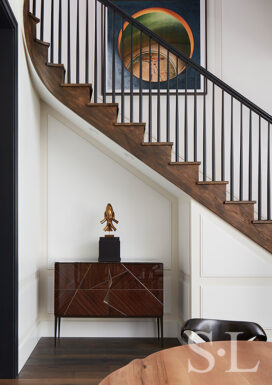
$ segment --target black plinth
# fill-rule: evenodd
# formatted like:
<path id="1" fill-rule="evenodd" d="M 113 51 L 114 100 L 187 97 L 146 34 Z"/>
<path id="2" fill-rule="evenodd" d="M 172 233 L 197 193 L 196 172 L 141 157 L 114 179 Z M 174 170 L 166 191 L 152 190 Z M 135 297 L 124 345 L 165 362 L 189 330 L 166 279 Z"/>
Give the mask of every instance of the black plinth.
<path id="1" fill-rule="evenodd" d="M 120 262 L 120 241 L 119 237 L 100 237 L 99 244 L 99 262 Z"/>

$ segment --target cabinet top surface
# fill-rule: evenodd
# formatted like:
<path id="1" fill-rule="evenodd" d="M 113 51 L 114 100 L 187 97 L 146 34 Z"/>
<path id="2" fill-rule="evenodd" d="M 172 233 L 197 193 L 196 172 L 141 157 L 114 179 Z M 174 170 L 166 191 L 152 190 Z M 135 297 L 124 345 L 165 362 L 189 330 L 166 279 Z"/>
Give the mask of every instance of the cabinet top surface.
<path id="1" fill-rule="evenodd" d="M 159 262 L 100 262 L 92 261 L 88 262 L 84 261 L 79 261 L 81 262 L 55 262 L 55 265 L 60 264 L 98 264 L 105 265 L 110 264 L 123 265 L 121 264 L 130 265 L 144 264 L 147 265 L 163 265 L 163 263 Z"/>

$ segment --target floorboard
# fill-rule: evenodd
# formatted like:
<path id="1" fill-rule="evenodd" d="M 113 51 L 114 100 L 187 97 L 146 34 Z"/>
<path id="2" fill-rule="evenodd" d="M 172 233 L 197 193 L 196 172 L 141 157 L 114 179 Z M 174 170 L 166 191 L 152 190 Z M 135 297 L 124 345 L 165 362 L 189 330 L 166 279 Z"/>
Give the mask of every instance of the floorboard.
<path id="1" fill-rule="evenodd" d="M 0 380 L 1 385 L 72 385 L 96 385 L 109 374 L 114 371 L 127 364 L 132 360 L 139 358 L 143 358 L 161 349 L 157 339 L 145 338 L 61 338 L 55 347 L 54 338 L 41 338 L 39 342 L 16 380 Z M 170 339 L 166 338 L 164 341 L 164 349 L 180 345 L 177 339 Z"/>

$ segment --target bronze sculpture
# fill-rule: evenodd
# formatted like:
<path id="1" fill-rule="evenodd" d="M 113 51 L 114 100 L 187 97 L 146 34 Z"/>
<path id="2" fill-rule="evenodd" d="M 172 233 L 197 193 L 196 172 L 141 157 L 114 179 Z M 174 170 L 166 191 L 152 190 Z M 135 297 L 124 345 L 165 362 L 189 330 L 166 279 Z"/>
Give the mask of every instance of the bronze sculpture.
<path id="1" fill-rule="evenodd" d="M 109 203 L 108 202 L 104 215 L 104 219 L 99 222 L 102 224 L 106 222 L 108 222 L 107 223 L 104 229 L 105 233 L 107 230 L 110 234 L 111 231 L 115 231 L 117 230 L 113 223 L 114 221 L 117 225 L 119 222 L 119 221 L 115 219 L 115 214 L 112 205 Z M 106 235 L 106 237 L 114 237 L 114 235 L 109 235 Z"/>

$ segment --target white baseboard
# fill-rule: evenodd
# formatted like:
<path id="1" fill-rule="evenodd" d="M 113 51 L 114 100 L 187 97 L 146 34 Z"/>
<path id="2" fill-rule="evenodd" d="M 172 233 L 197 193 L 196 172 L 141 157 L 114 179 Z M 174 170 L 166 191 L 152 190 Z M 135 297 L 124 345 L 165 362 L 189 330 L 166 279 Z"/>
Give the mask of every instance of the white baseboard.
<path id="1" fill-rule="evenodd" d="M 23 341 L 19 341 L 18 356 L 18 367 L 19 373 L 23 367 L 28 359 L 33 350 L 37 344 L 39 340 L 40 336 L 40 324 L 37 320 L 37 322 L 35 322 L 33 326 L 29 332 L 22 340 Z"/>
<path id="2" fill-rule="evenodd" d="M 155 319 L 94 319 L 62 319 L 61 324 L 61 337 L 118 337 L 157 337 L 157 325 Z M 164 337 L 176 338 L 178 334 L 177 320 L 164 320 Z M 43 337 L 54 337 L 54 320 L 42 321 L 40 325 L 40 335 Z"/>
<path id="3" fill-rule="evenodd" d="M 265 331 L 267 335 L 269 343 L 270 342 L 272 342 L 272 330 L 270 329 L 266 329 Z"/>

